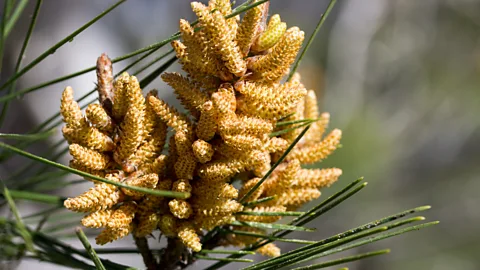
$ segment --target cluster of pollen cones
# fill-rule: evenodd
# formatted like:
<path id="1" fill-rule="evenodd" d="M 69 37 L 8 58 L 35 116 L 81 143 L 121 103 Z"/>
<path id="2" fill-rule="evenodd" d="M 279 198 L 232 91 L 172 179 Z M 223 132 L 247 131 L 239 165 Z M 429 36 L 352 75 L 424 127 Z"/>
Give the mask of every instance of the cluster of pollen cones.
<path id="1" fill-rule="evenodd" d="M 316 169 L 305 169 L 301 166 L 323 160 L 337 148 L 342 134 L 338 129 L 325 133 L 329 120 L 329 113 L 318 113 L 317 99 L 313 90 L 307 91 L 296 73 L 289 81 L 283 82 L 302 45 L 304 34 L 298 27 L 288 28 L 277 14 L 267 20 L 268 2 L 247 10 L 242 19 L 238 16 L 225 19 L 232 12 L 230 0 L 211 0 L 208 6 L 197 2 L 191 4 L 199 22 L 195 29 L 185 20 L 180 20 L 181 40 L 172 41 L 172 45 L 186 76 L 175 73 L 164 73 L 161 77 L 172 88 L 186 111 L 181 113 L 158 97 L 155 89 L 144 96 L 137 78 L 124 73 L 114 80 L 112 73 L 112 64 L 106 55 L 99 56 L 97 64 L 99 104 L 90 104 L 84 114 L 74 99 L 72 88 L 66 87 L 61 100 L 61 113 L 66 124 L 62 131 L 70 146 L 71 167 L 113 181 L 144 188 L 182 192 L 188 195 L 183 199 L 157 196 L 92 180 L 94 186 L 81 195 L 66 200 L 65 205 L 69 210 L 88 213 L 81 221 L 84 226 L 92 228 L 104 228 L 96 238 L 97 244 L 104 244 L 131 234 L 137 237 L 145 237 L 158 230 L 167 237 L 178 238 L 196 253 L 202 249 L 201 238 L 204 232 L 220 225 L 234 230 L 266 234 L 264 230 L 250 227 L 229 225 L 234 221 L 277 222 L 282 216 L 266 215 L 250 215 L 246 212 L 281 212 L 293 210 L 320 196 L 319 189 L 331 185 L 343 172 L 338 168 Z M 312 123 L 308 131 L 267 179 L 253 192 L 249 192 L 279 159 L 301 132 L 297 124 L 310 119 Z M 256 242 L 258 237 L 230 233 L 218 244 L 244 246 Z M 263 255 L 276 256 L 281 252 L 273 243 L 256 250 Z"/>

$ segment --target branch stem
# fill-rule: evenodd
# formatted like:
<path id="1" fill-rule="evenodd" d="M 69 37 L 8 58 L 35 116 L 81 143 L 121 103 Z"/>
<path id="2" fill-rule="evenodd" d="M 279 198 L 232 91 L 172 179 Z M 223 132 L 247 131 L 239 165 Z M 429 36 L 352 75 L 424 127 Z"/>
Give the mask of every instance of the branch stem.
<path id="1" fill-rule="evenodd" d="M 147 239 L 144 237 L 139 237 L 133 236 L 136 245 L 143 259 L 144 263 L 148 270 L 153 270 L 158 269 L 159 266 L 156 261 L 149 247 Z"/>

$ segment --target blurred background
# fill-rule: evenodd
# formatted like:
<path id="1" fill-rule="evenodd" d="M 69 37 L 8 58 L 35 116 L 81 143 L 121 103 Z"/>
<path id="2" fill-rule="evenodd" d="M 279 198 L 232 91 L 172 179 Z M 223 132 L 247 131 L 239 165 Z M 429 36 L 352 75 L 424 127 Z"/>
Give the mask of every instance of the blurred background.
<path id="1" fill-rule="evenodd" d="M 300 70 L 305 86 L 316 91 L 323 111 L 331 112 L 332 127 L 343 129 L 342 148 L 320 166 L 342 168 L 344 173 L 340 180 L 323 194 L 323 199 L 362 175 L 369 183 L 367 188 L 316 221 L 316 235 L 293 235 L 299 237 L 321 239 L 384 216 L 422 205 L 434 206 L 426 215 L 431 220 L 441 220 L 440 225 L 351 251 L 352 254 L 382 248 L 392 248 L 392 253 L 351 264 L 351 269 L 463 269 L 480 269 L 480 95 L 480 0 L 368 0 L 340 0 L 302 62 Z M 132 0 L 126 2 L 57 51 L 19 80 L 16 90 L 21 90 L 94 65 L 97 57 L 104 52 L 113 58 L 165 39 L 178 30 L 178 18 L 194 19 L 188 1 Z M 115 2 L 90 0 L 78 1 L 44 0 L 24 61 L 27 65 L 40 54 Z M 47 87 L 16 100 L 11 104 L 5 124 L 1 128 L 1 133 L 25 133 L 58 112 L 61 92 L 67 84 L 73 87 L 77 98 L 94 88 L 95 74 L 91 72 L 76 78 Z M 325 0 L 274 0 L 270 6 L 271 14 L 279 13 L 288 26 L 299 26 L 309 37 L 329 1 Z M 4 83 L 14 72 L 16 62 L 36 1 L 30 2 L 6 41 L 0 82 Z M 65 269 L 31 260 L 9 261 L 2 264 L 3 269 L 30 269 L 34 266 L 43 269 Z M 26 163 L 25 158 L 14 158 L 1 162 L 0 177 L 5 180 Z M 28 150 L 41 155 L 62 138 L 58 131 L 49 141 L 31 146 Z M 60 179 L 54 194 L 73 197 L 86 187 L 79 185 L 63 187 Z M 173 101 L 172 91 L 157 79 L 147 89 L 157 88 L 165 100 Z M 139 267 L 143 266 L 140 256 L 112 256 L 115 261 Z M 22 216 L 44 209 L 42 204 L 19 203 Z M 110 246 L 133 246 L 132 239 L 128 238 Z M 114 71 L 118 71 L 134 60 L 130 59 L 114 65 Z M 76 248 L 81 246 L 77 238 L 71 236 L 65 240 Z M 168 50 L 167 46 L 153 55 L 152 59 Z M 63 156 L 58 161 L 67 165 L 69 157 Z M 209 263 L 200 262 L 191 269 L 200 268 Z M 283 243 L 281 247 L 284 251 L 294 248 Z M 231 264 L 229 269 L 238 269 L 241 265 Z M 1 208 L 2 215 L 8 215 L 8 209 Z M 73 224 L 63 230 L 72 233 Z M 140 78 L 147 75 L 151 68 L 140 74 Z M 168 70 L 179 70 L 177 65 Z M 9 178 L 14 183 L 22 180 Z"/>

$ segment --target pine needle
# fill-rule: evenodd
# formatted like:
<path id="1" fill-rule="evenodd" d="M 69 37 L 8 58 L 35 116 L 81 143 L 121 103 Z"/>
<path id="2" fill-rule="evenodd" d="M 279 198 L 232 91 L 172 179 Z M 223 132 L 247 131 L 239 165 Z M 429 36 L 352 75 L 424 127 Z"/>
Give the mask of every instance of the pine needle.
<path id="1" fill-rule="evenodd" d="M 278 196 L 274 195 L 273 196 L 265 197 L 254 201 L 242 203 L 246 207 L 251 207 L 261 203 L 267 202 L 273 200 Z"/>
<path id="2" fill-rule="evenodd" d="M 273 172 L 286 157 L 290 152 L 296 145 L 309 129 L 310 127 L 311 126 L 307 126 L 296 138 L 290 145 L 280 158 L 278 160 L 270 169 L 261 179 L 261 180 L 256 183 L 239 201 L 241 203 L 246 202 L 244 201 L 255 192 L 259 187 Z"/>
<path id="3" fill-rule="evenodd" d="M 86 173 L 82 171 L 74 169 L 64 165 L 57 163 L 33 154 L 29 153 L 17 148 L 0 142 L 0 148 L 2 148 L 15 152 L 20 155 L 28 158 L 72 173 L 95 180 L 120 187 L 137 191 L 147 194 L 150 194 L 155 196 L 159 196 L 177 198 L 181 198 L 185 199 L 190 197 L 190 193 L 177 192 L 171 191 L 161 190 L 157 190 L 132 186 L 125 184 L 121 182 L 117 182 Z"/>
<path id="4" fill-rule="evenodd" d="M 207 254 L 236 254 L 249 255 L 253 255 L 256 253 L 252 251 L 233 250 L 213 250 L 203 249 L 198 253 Z"/>
<path id="5" fill-rule="evenodd" d="M 37 2 L 30 23 L 29 27 L 22 45 L 22 47 L 18 56 L 15 68 L 15 73 L 19 72 L 21 65 L 23 59 L 31 36 L 35 27 L 37 18 L 42 4 L 43 0 L 37 0 Z M 14 13 L 10 19 L 8 23 L 13 22 L 9 27 L 13 27 L 13 26 L 23 10 L 23 9 L 28 1 L 21 1 Z M 2 126 L 6 116 L 9 106 L 9 102 L 6 102 L 3 107 L 0 116 L 0 127 Z M 8 28 L 9 25 L 7 23 L 4 34 L 4 40 L 12 28 Z M 13 93 L 15 89 L 16 81 L 12 83 L 12 84 L 9 90 L 9 94 Z M 17 13 L 18 10 L 21 13 Z"/>
<path id="6" fill-rule="evenodd" d="M 298 59 L 295 63 L 288 77 L 287 81 L 290 81 L 295 73 L 300 63 L 313 42 L 314 39 L 320 29 L 323 25 L 326 19 L 330 13 L 337 1 L 338 0 L 331 0 L 324 14 L 323 13 L 314 31 L 310 37 L 306 45 L 302 51 Z"/>
<path id="7" fill-rule="evenodd" d="M 20 141 L 33 141 L 33 142 L 46 139 L 48 138 L 55 133 L 55 129 L 52 129 L 47 131 L 34 134 L 12 134 L 0 133 L 0 138 L 6 139 L 10 139 Z"/>
<path id="8" fill-rule="evenodd" d="M 324 252 L 317 255 L 311 257 L 309 260 L 312 259 L 312 260 L 317 258 L 326 256 L 343 251 L 375 242 L 388 238 L 409 232 L 411 231 L 418 230 L 431 226 L 435 225 L 439 223 L 437 220 L 433 222 L 425 223 L 419 225 L 408 227 L 404 229 L 388 233 L 384 233 L 377 236 L 371 237 L 351 244 Z M 418 221 L 418 219 L 416 220 L 411 219 L 409 222 Z M 404 223 L 400 225 L 404 225 Z M 395 224 L 398 225 L 400 224 Z"/>
<path id="9" fill-rule="evenodd" d="M 252 227 L 266 229 L 277 229 L 282 230 L 297 231 L 301 231 L 312 232 L 316 230 L 315 228 L 308 228 L 302 227 L 283 224 L 266 223 L 256 222 L 235 221 L 230 223 L 231 225 L 242 226 Z"/>
<path id="10" fill-rule="evenodd" d="M 321 263 L 311 265 L 292 269 L 293 270 L 309 270 L 325 268 L 331 266 L 340 264 L 359 260 L 371 257 L 390 253 L 390 249 L 383 249 L 385 250 L 380 250 L 361 254 L 352 256 L 345 257 L 340 259 L 328 261 Z"/>
<path id="11" fill-rule="evenodd" d="M 176 56 L 174 56 L 171 58 L 164 64 L 155 70 L 143 79 L 140 82 L 140 88 L 142 88 L 142 89 L 149 85 L 152 81 L 156 79 L 169 67 L 177 60 Z"/>
<path id="12" fill-rule="evenodd" d="M 250 267 L 244 268 L 244 270 L 255 270 L 262 269 L 262 270 L 274 268 L 278 268 L 295 264 L 308 258 L 310 260 L 315 255 L 321 252 L 344 244 L 352 241 L 382 232 L 387 230 L 387 227 L 381 227 L 370 231 L 359 234 L 331 243 L 324 245 L 318 242 L 314 244 L 298 248 L 292 251 L 285 253 L 278 257 L 266 260 Z"/>
<path id="13" fill-rule="evenodd" d="M 296 120 L 286 121 L 280 121 L 276 123 L 276 127 L 280 127 L 283 126 L 296 124 L 310 122 L 314 122 L 320 119 L 311 119 L 307 118 L 305 119 Z"/>
<path id="14" fill-rule="evenodd" d="M 3 186 L 3 195 L 7 201 L 11 211 L 16 219 L 17 227 L 21 236 L 24 240 L 25 242 L 25 246 L 27 250 L 36 255 L 36 251 L 34 247 L 33 240 L 31 235 L 26 228 L 19 213 L 15 203 L 8 189 L 3 183 L 4 182 L 0 182 L 1 186 Z"/>
<path id="15" fill-rule="evenodd" d="M 253 262 L 253 260 L 249 259 L 244 259 L 226 258 L 218 258 L 206 256 L 198 255 L 194 255 L 195 258 L 205 260 L 223 261 L 226 262 L 245 262 L 243 263 Z"/>
<path id="16" fill-rule="evenodd" d="M 127 0 L 120 0 L 100 14 L 66 37 L 48 49 L 26 66 L 9 79 L 0 87 L 0 91 L 4 89 L 15 81 L 17 80 L 31 69 L 41 62 L 50 55 L 55 53 L 57 49 L 58 49 L 67 43 L 72 41 L 75 37 L 92 25 L 99 20 L 109 13 L 121 4 Z"/>
<path id="17" fill-rule="evenodd" d="M 62 207 L 64 206 L 56 206 L 49 208 L 43 211 L 40 211 L 24 217 L 23 219 L 25 220 L 50 215 L 57 211 L 65 209 Z"/>
<path id="18" fill-rule="evenodd" d="M 311 245 L 299 248 L 293 251 L 288 252 L 277 258 L 267 260 L 256 265 L 245 269 L 253 270 L 256 269 L 273 269 L 273 265 L 276 268 L 292 265 L 301 262 L 305 262 L 346 250 L 351 248 L 388 238 L 384 236 L 389 234 L 383 234 L 363 240 L 347 245 L 348 243 L 377 234 L 407 224 L 424 219 L 420 217 L 416 217 L 387 226 L 380 227 L 372 229 L 359 233 L 354 234 L 336 241 L 325 243 L 321 241 Z M 408 232 L 410 227 L 400 231 Z"/>
<path id="19" fill-rule="evenodd" d="M 237 230 L 224 230 L 225 232 L 240 235 L 255 237 L 259 238 L 266 239 L 273 241 L 286 242 L 290 243 L 303 244 L 313 244 L 318 242 L 316 241 L 311 241 L 299 239 L 290 239 L 278 237 L 273 237 L 273 236 L 255 233 L 245 231 Z"/>
<path id="20" fill-rule="evenodd" d="M 289 128 L 284 129 L 274 132 L 270 133 L 269 137 L 274 137 L 282 135 L 303 127 L 308 126 L 315 122 L 316 121 L 306 121 L 299 125 L 294 126 Z"/>
<path id="21" fill-rule="evenodd" d="M 300 216 L 305 214 L 305 212 L 294 212 L 290 211 L 280 212 L 265 212 L 247 211 L 243 211 L 241 212 L 237 212 L 236 215 L 240 215 L 259 216 Z"/>
<path id="22" fill-rule="evenodd" d="M 44 203 L 56 205 L 63 206 L 63 202 L 66 198 L 58 196 L 45 194 L 41 193 L 32 192 L 17 190 L 10 190 L 10 194 L 13 198 Z"/>
<path id="23" fill-rule="evenodd" d="M 17 22 L 28 3 L 28 0 L 21 0 L 14 11 L 13 12 L 5 26 L 3 34 L 3 38 L 6 39 Z M 13 2 L 15 1 L 10 1 Z"/>
<path id="24" fill-rule="evenodd" d="M 102 262 L 89 242 L 86 236 L 80 227 L 77 227 L 75 231 L 79 239 L 85 248 L 85 249 L 94 263 L 97 269 L 102 270 L 106 270 Z"/>
<path id="25" fill-rule="evenodd" d="M 303 215 L 296 219 L 292 221 L 292 224 L 305 224 L 314 219 L 324 214 L 352 196 L 364 188 L 369 183 L 365 182 L 344 196 L 337 200 L 332 202 L 332 203 L 327 205 L 327 203 L 329 203 L 328 199 L 323 203 L 313 208 Z"/>
<path id="26" fill-rule="evenodd" d="M 173 49 L 157 57 L 134 72 L 133 74 L 136 76 L 144 71 L 164 58 L 169 55 L 173 53 L 174 52 Z"/>

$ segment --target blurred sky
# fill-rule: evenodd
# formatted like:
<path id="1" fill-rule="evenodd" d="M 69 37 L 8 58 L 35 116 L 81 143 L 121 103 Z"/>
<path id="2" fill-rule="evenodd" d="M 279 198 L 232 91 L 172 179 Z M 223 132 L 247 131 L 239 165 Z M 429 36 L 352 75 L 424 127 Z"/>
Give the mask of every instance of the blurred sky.
<path id="1" fill-rule="evenodd" d="M 331 113 L 332 126 L 343 130 L 343 148 L 319 166 L 343 168 L 344 174 L 339 182 L 323 194 L 327 196 L 360 176 L 364 176 L 369 185 L 364 191 L 316 221 L 317 233 L 313 238 L 319 239 L 408 208 L 429 204 L 434 208 L 426 214 L 429 219 L 442 221 L 437 226 L 353 251 L 357 252 L 392 247 L 392 253 L 353 264 L 351 269 L 480 269 L 480 180 L 480 0 L 368 0 L 340 0 L 299 68 L 306 86 L 317 91 L 322 109 Z M 194 19 L 187 0 L 176 1 L 130 0 L 61 48 L 21 79 L 17 86 L 21 89 L 92 66 L 101 52 L 116 57 L 161 40 L 176 32 L 179 18 Z M 45 50 L 111 5 L 115 1 L 71 1 L 49 0 L 44 2 L 24 63 L 28 63 Z M 72 85 L 78 98 L 94 88 L 95 74 L 91 73 L 35 92 L 15 102 L 2 132 L 26 132 L 58 111 L 60 94 L 66 85 Z M 271 14 L 279 13 L 289 26 L 299 26 L 309 36 L 329 1 L 323 0 L 271 1 Z M 12 73 L 34 5 L 32 0 L 7 42 L 1 77 L 2 83 Z M 158 88 L 164 97 L 171 100 L 172 90 L 157 80 L 149 88 Z M 140 257 L 116 256 L 122 262 L 141 267 Z M 19 269 L 29 269 L 38 262 L 26 261 L 20 264 Z M 14 163 L 2 166 L 1 176 L 8 175 Z M 62 195 L 76 195 L 79 189 L 63 190 Z M 116 72 L 126 65 L 127 61 L 114 66 Z M 132 240 L 126 239 L 116 245 L 131 245 Z M 42 264 L 41 269 L 63 269 Z M 280 244 L 286 251 L 293 247 Z M 80 246 L 75 238 L 70 243 Z"/>

